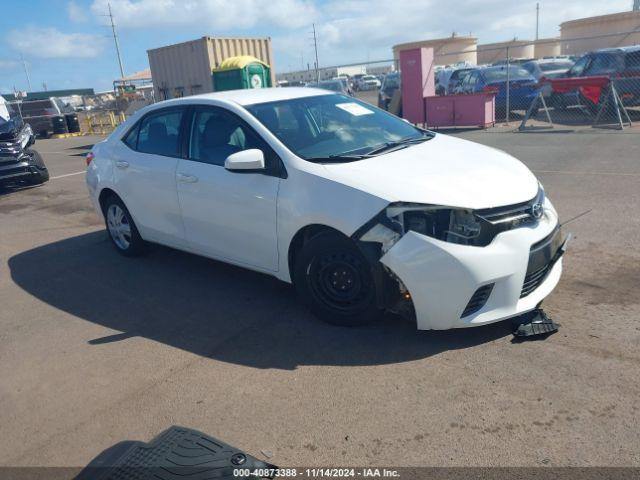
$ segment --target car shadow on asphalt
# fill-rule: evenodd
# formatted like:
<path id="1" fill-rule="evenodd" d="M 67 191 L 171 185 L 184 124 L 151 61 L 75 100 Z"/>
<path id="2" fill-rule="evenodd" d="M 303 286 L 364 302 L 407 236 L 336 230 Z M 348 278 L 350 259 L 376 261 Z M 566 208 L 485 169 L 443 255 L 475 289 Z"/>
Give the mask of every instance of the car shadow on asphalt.
<path id="1" fill-rule="evenodd" d="M 259 368 L 293 369 L 302 365 L 326 365 L 345 366 L 390 364 L 421 359 L 446 351 L 467 348 L 510 335 L 510 326 L 504 322 L 485 327 L 446 331 L 417 331 L 412 323 L 391 315 L 363 328 L 343 328 L 324 324 L 313 317 L 298 301 L 292 287 L 272 277 L 163 247 L 154 247 L 147 255 L 137 258 L 124 258 L 115 251 L 102 230 L 38 247 L 13 256 L 8 261 L 13 281 L 34 297 L 74 316 L 113 330 L 102 337 L 86 340 L 97 348 L 133 337 L 143 337 L 208 358 Z"/>

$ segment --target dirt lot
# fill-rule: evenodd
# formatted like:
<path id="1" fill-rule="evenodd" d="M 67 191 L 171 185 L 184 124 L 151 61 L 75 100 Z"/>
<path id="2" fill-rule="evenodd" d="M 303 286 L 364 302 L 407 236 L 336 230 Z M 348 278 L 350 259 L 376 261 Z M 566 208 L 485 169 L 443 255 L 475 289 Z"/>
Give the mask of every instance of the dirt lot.
<path id="1" fill-rule="evenodd" d="M 576 235 L 566 257 L 564 277 L 544 307 L 561 326 L 560 332 L 543 341 L 513 344 L 508 323 L 463 331 L 419 332 L 392 317 L 366 328 L 344 329 L 319 323 L 298 304 L 291 288 L 274 279 L 162 247 L 139 259 L 125 259 L 112 250 L 97 214 L 91 208 L 84 184 L 84 152 L 97 138 L 40 141 L 36 144 L 50 168 L 52 180 L 44 186 L 0 194 L 0 465 L 82 466 L 102 450 L 124 439 L 147 440 L 174 423 L 196 428 L 262 457 L 261 450 L 273 452 L 272 462 L 282 465 L 462 465 L 640 465 L 640 292 L 640 169 L 637 133 L 600 132 L 519 134 L 471 131 L 458 135 L 511 152 L 525 162 L 539 177 L 564 220 L 593 208 L 593 212 L 566 227 Z"/>

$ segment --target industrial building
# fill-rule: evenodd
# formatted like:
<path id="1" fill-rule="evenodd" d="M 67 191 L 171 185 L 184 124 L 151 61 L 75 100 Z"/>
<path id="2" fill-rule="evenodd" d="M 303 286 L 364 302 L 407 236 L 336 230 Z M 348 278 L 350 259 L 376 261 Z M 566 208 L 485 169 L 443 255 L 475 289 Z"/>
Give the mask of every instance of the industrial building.
<path id="1" fill-rule="evenodd" d="M 271 38 L 227 38 L 206 36 L 199 39 L 149 50 L 147 52 L 156 101 L 215 91 L 212 80 L 212 70 L 220 66 L 223 61 L 228 58 L 243 55 L 249 55 L 255 57 L 271 67 L 271 81 L 275 82 Z"/>
<path id="2" fill-rule="evenodd" d="M 640 44 L 640 11 L 635 10 L 612 14 L 578 19 L 565 22 L 560 25 L 562 48 L 562 54 L 568 55 L 575 54 L 581 54 L 591 50 L 627 46 Z"/>
<path id="3" fill-rule="evenodd" d="M 534 41 L 534 58 L 554 57 L 562 54 L 561 43 L 560 38 L 549 38 L 545 39 L 541 39 Z"/>
<path id="4" fill-rule="evenodd" d="M 514 39 L 509 41 L 483 44 L 477 45 L 477 64 L 490 64 L 507 58 L 507 51 L 510 58 L 535 58 L 535 47 L 533 42 L 528 40 L 520 40 Z"/>
<path id="5" fill-rule="evenodd" d="M 477 42 L 477 38 L 469 36 L 459 36 L 454 34 L 450 37 L 397 44 L 393 46 L 393 52 L 394 62 L 397 64 L 399 60 L 399 51 L 424 47 L 433 48 L 434 52 L 436 65 L 449 65 L 459 63 L 463 63 L 478 64 L 476 52 Z"/>
<path id="6" fill-rule="evenodd" d="M 340 75 L 348 75 L 350 76 L 358 74 L 384 75 L 394 69 L 392 64 L 360 64 L 356 65 L 336 67 L 328 67 L 319 69 L 318 74 L 320 81 L 334 78 Z M 315 69 L 309 68 L 310 69 L 281 73 L 276 75 L 277 82 L 300 82 L 307 83 L 316 81 L 316 73 Z"/>

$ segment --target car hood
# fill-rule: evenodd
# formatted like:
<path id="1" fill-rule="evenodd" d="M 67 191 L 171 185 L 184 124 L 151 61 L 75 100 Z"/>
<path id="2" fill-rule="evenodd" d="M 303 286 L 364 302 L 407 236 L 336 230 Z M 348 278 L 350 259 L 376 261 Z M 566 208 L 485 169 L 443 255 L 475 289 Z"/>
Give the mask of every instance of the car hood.
<path id="1" fill-rule="evenodd" d="M 528 168 L 518 160 L 504 152 L 472 142 L 436 133 L 434 138 L 423 143 L 371 158 L 347 163 L 324 165 L 326 176 L 335 181 L 372 194 L 391 202 L 405 202 L 440 205 L 473 209 L 491 208 L 524 202 L 534 198 L 538 190 L 538 181 Z"/>

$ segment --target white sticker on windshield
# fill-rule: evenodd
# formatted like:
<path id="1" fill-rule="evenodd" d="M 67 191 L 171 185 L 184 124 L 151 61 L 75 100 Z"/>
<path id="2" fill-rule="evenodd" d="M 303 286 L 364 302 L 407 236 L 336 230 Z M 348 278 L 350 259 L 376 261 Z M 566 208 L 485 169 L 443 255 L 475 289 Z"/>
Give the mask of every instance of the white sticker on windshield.
<path id="1" fill-rule="evenodd" d="M 355 116 L 358 116 L 372 114 L 375 112 L 368 109 L 354 102 L 349 102 L 351 103 L 346 103 L 336 104 L 337 107 L 342 109 L 347 112 Z"/>

